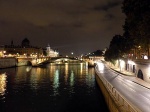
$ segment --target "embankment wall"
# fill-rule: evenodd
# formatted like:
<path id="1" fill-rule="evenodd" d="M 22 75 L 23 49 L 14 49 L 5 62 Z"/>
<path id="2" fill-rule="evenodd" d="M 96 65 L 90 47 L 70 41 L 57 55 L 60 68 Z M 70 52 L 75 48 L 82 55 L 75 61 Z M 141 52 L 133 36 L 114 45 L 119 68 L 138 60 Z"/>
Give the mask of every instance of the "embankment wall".
<path id="1" fill-rule="evenodd" d="M 17 60 L 14 58 L 0 58 L 0 68 L 2 68 L 15 67 L 16 66 Z"/>
<path id="2" fill-rule="evenodd" d="M 103 83 L 97 74 L 96 75 L 96 80 L 103 94 L 108 107 L 110 111 L 111 112 L 119 112 L 119 110 L 117 105 L 114 100 L 113 100 L 111 96 L 103 84 Z"/>
<path id="3" fill-rule="evenodd" d="M 115 90 L 117 89 L 110 84 L 112 83 L 110 83 L 106 80 L 99 74 L 99 76 L 96 72 L 96 80 L 103 94 L 108 107 L 110 111 L 111 112 L 141 112 L 140 110 L 133 105 L 127 100 L 125 100 L 127 99 L 118 92 L 120 91 Z"/>

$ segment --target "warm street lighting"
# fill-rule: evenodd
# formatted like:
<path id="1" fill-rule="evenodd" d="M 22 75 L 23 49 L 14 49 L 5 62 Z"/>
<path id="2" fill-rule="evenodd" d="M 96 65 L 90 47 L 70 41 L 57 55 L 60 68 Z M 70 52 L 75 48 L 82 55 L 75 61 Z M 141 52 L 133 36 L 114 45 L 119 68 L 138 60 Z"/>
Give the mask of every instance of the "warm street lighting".
<path id="1" fill-rule="evenodd" d="M 6 52 L 7 51 L 3 51 L 4 55 Z"/>
<path id="2" fill-rule="evenodd" d="M 146 55 L 144 55 L 144 59 L 148 59 L 148 56 Z"/>

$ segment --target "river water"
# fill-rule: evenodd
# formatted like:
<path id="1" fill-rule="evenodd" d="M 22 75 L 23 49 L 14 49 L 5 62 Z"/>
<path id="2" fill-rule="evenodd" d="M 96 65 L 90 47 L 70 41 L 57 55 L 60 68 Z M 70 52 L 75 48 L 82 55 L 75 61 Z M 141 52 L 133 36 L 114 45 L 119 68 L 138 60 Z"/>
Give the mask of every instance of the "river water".
<path id="1" fill-rule="evenodd" d="M 0 107 L 0 112 L 108 112 L 108 108 L 107 107 L 103 96 L 96 82 L 95 77 L 95 73 L 94 68 L 88 68 L 86 64 L 82 63 L 78 64 L 65 64 L 61 65 L 49 64 L 39 67 L 23 66 L 14 68 L 0 69 Z"/>

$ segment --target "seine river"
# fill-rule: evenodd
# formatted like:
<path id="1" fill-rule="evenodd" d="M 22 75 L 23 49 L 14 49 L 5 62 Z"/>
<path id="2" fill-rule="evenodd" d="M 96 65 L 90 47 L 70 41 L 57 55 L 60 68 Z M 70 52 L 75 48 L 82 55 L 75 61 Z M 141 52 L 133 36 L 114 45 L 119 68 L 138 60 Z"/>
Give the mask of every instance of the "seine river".
<path id="1" fill-rule="evenodd" d="M 95 73 L 94 68 L 89 68 L 85 65 L 87 64 L 79 63 L 81 64 L 69 64 L 59 65 L 49 64 L 39 67 L 24 66 L 20 67 L 3 69 L 0 69 L 0 112 L 109 112 L 107 107 L 103 96 L 96 82 L 95 77 Z"/>

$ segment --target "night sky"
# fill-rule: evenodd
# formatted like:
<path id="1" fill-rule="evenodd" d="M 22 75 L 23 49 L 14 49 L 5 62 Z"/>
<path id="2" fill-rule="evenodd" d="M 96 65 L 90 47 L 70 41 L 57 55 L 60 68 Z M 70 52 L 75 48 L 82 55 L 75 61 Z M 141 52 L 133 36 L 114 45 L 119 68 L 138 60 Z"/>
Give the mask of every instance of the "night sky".
<path id="1" fill-rule="evenodd" d="M 108 47 L 110 42 L 112 38 L 115 34 L 121 34 L 122 36 L 123 30 L 122 25 L 124 24 L 125 16 L 122 12 L 121 8 L 123 0 L 0 0 L 0 45 L 9 45 L 13 39 L 14 45 L 21 45 L 22 40 L 26 37 L 29 39 L 31 45 L 45 48 L 49 43 L 52 49 L 59 49 L 60 54 L 65 55 L 70 55 L 74 51 L 74 55 L 78 55 L 87 53 L 95 51 L 99 49 L 102 50 L 106 47 Z"/>

